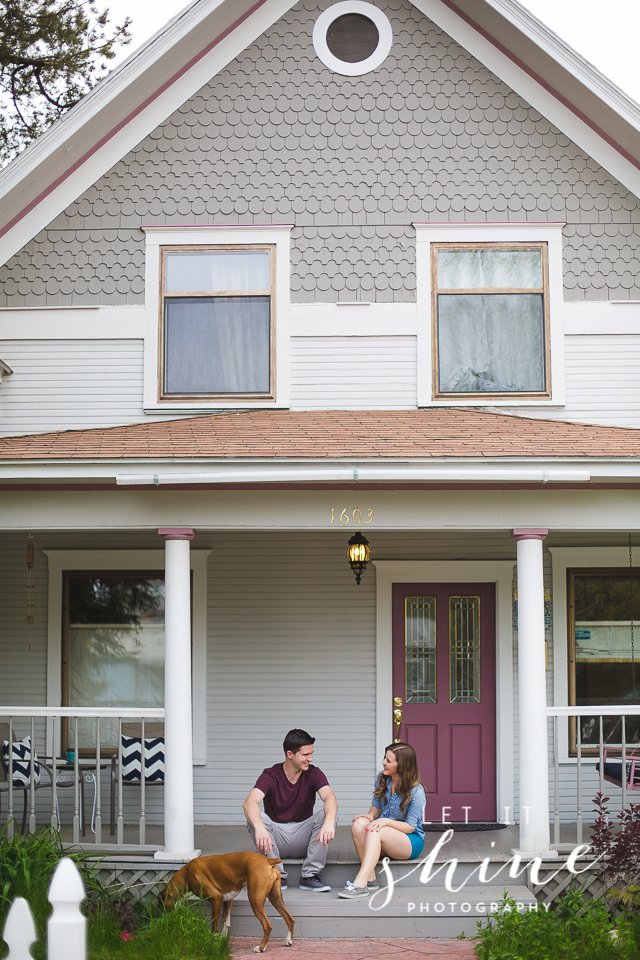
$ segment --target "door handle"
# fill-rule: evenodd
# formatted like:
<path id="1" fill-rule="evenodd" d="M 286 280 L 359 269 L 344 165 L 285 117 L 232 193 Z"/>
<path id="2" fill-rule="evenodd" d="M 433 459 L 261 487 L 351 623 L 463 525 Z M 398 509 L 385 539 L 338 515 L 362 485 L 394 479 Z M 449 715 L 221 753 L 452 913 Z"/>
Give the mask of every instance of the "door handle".
<path id="1" fill-rule="evenodd" d="M 393 711 L 393 721 L 395 728 L 394 743 L 400 742 L 399 733 L 403 718 L 403 710 L 402 712 L 403 701 L 401 697 L 395 697 L 393 701 L 394 710 Z"/>

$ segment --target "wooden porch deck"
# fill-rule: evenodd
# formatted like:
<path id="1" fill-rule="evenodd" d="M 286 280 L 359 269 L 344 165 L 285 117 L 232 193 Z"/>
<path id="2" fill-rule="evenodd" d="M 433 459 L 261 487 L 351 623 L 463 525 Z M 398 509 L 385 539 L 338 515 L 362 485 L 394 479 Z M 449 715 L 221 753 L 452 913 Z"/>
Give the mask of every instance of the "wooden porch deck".
<path id="1" fill-rule="evenodd" d="M 463 832 L 454 831 L 454 837 L 442 848 L 442 855 L 437 858 L 439 862 L 454 858 L 464 861 L 479 861 L 488 856 L 497 862 L 508 860 L 512 855 L 512 850 L 518 847 L 518 825 L 510 825 L 500 829 Z M 124 845 L 117 848 L 115 836 L 106 835 L 103 827 L 101 844 L 97 845 L 89 832 L 74 849 L 81 849 L 85 852 L 113 856 L 153 857 L 154 852 L 162 848 L 163 840 L 163 825 L 146 824 L 146 845 L 142 849 L 138 844 L 138 825 L 126 824 L 124 828 Z M 195 845 L 202 855 L 212 855 L 235 851 L 249 851 L 254 849 L 245 825 L 195 825 Z M 356 863 L 357 859 L 351 836 L 350 825 L 338 825 L 335 839 L 329 847 L 328 863 Z M 575 823 L 561 823 L 559 853 L 569 852 L 577 843 Z M 441 831 L 426 833 L 425 856 L 448 827 L 444 824 Z M 590 825 L 586 823 L 583 828 L 584 843 L 589 843 Z M 70 837 L 70 827 L 62 826 L 61 831 L 63 838 Z"/>

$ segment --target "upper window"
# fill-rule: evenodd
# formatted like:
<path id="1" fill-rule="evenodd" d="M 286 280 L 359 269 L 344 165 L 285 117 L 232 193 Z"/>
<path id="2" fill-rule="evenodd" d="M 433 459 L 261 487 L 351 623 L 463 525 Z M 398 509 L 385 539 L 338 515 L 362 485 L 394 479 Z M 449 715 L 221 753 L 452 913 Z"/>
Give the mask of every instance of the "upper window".
<path id="1" fill-rule="evenodd" d="M 416 222 L 417 336 L 418 405 L 522 407 L 544 405 L 563 406 L 566 394 L 565 382 L 563 304 L 563 224 L 559 222 L 446 222 Z"/>
<path id="2" fill-rule="evenodd" d="M 393 41 L 392 26 L 385 14 L 372 4 L 359 0 L 342 0 L 322 12 L 314 25 L 313 36 L 314 48 L 319 59 L 331 70 L 345 76 L 357 76 L 365 74 L 381 65 L 389 54 Z"/>
<path id="3" fill-rule="evenodd" d="M 290 237 L 292 224 L 196 225 L 145 225 L 145 261 L 144 412 L 153 414 L 170 412 L 195 413 L 255 407 L 288 407 L 290 395 Z"/>
<path id="4" fill-rule="evenodd" d="M 275 246 L 267 245 L 247 247 L 226 246 L 185 248 L 167 247 L 161 248 L 162 268 L 161 339 L 162 399 L 228 396 L 271 397 L 273 393 L 273 309 L 275 278 Z"/>
<path id="5" fill-rule="evenodd" d="M 431 245 L 432 271 L 432 315 L 435 319 L 434 368 L 433 372 L 436 397 L 472 394 L 513 395 L 538 397 L 549 396 L 548 275 L 547 243 L 505 244 L 455 243 L 435 243 Z"/>

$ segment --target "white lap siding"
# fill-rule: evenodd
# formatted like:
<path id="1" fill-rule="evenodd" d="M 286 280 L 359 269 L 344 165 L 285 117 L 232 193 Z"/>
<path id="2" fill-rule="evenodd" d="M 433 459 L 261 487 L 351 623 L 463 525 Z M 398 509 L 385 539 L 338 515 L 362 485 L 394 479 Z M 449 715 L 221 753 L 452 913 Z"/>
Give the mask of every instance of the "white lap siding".
<path id="1" fill-rule="evenodd" d="M 343 823 L 369 802 L 372 778 L 379 762 L 375 752 L 376 694 L 376 595 L 374 570 L 369 568 L 358 587 L 344 555 L 349 531 L 301 534 L 244 530 L 224 533 L 197 531 L 197 548 L 211 548 L 208 566 L 206 764 L 194 767 L 196 823 L 243 823 L 242 802 L 263 767 L 280 761 L 284 732 L 299 725 L 317 738 L 315 760 L 328 776 L 339 798 Z M 2 600 L 0 704 L 44 705 L 46 698 L 47 646 L 47 565 L 43 549 L 158 549 L 158 538 L 151 533 L 94 532 L 57 534 L 34 531 L 36 563 L 34 573 L 35 623 L 29 628 L 26 622 L 26 532 L 0 535 L 0 596 Z M 474 533 L 465 531 L 414 533 L 377 532 L 370 538 L 377 557 L 406 560 L 514 559 L 515 551 L 508 531 Z M 561 819 L 574 822 L 576 803 L 575 764 L 566 762 L 560 768 Z M 612 543 L 612 534 L 552 534 L 547 539 L 555 545 L 603 544 Z M 583 813 L 588 820 L 598 780 L 591 767 L 583 773 Z M 149 822 L 162 822 L 162 791 L 150 790 L 147 797 Z M 126 792 L 126 818 L 133 821 L 140 794 L 133 790 Z M 517 686 L 514 682 L 516 756 L 513 773 L 517 799 Z M 549 643 L 548 694 L 552 699 L 553 646 Z M 38 794 L 39 809 L 45 814 L 51 797 L 44 791 Z M 550 557 L 545 552 L 545 585 L 551 587 Z M 105 777 L 102 796 L 103 814 L 108 810 L 108 783 Z M 550 758 L 553 754 L 552 729 L 549 724 Z M 549 769 L 553 804 L 553 766 Z M 620 792 L 611 788 L 615 806 Z M 517 636 L 512 641 L 517 656 Z"/>

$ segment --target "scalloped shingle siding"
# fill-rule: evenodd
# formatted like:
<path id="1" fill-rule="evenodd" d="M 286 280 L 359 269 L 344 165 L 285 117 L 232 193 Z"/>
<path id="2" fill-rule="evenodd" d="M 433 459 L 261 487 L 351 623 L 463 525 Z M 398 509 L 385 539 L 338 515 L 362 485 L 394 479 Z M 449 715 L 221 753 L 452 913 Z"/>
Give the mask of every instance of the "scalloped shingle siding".
<path id="1" fill-rule="evenodd" d="M 47 304 L 135 303 L 143 300 L 143 222 L 261 222 L 294 220 L 291 287 L 293 301 L 361 299 L 385 302 L 411 301 L 415 295 L 415 255 L 411 220 L 566 220 L 565 295 L 568 299 L 640 298 L 640 208 L 636 198 L 406 0 L 385 0 L 396 38 L 389 58 L 379 69 L 361 78 L 344 78 L 330 72 L 316 59 L 310 40 L 314 20 L 329 0 L 307 0 L 297 5 L 101 179 L 0 271 L 0 305 L 43 306 Z"/>

